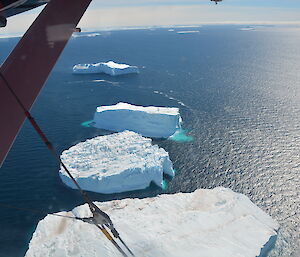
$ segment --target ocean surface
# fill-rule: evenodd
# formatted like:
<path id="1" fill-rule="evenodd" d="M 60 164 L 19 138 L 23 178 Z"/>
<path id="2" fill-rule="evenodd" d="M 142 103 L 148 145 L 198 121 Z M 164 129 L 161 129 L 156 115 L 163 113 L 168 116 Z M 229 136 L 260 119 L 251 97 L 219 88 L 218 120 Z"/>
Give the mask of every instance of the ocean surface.
<path id="1" fill-rule="evenodd" d="M 281 224 L 276 246 L 269 256 L 300 257 L 300 63 L 300 29 L 279 27 L 258 27 L 244 29 L 240 26 L 206 26 L 195 28 L 153 29 L 101 32 L 92 36 L 84 33 L 70 41 L 50 76 L 33 107 L 32 113 L 40 125 L 59 152 L 79 142 L 108 132 L 81 125 L 91 119 L 97 106 L 115 104 L 121 101 L 144 106 L 150 105 L 179 107 L 183 121 L 183 125 L 189 140 L 156 140 L 155 142 L 168 151 L 177 174 L 164 191 L 154 186 L 144 190 L 112 195 L 90 194 L 93 199 L 102 201 L 130 197 L 146 197 L 164 193 L 191 192 L 198 188 L 228 187 L 247 196 Z M 23 256 L 38 222 L 48 213 L 69 210 L 83 202 L 78 192 L 63 185 L 58 176 L 59 166 L 26 121 L 0 172 L 0 202 L 22 208 L 31 208 L 41 211 L 36 213 L 0 207 L 0 257 Z M 140 74 L 115 77 L 100 74 L 94 75 L 72 75 L 72 65 L 79 63 L 89 63 L 110 60 L 140 66 Z M 0 39 L 0 62 L 4 60 L 19 38 Z M 183 31 L 197 31 L 189 34 Z"/>

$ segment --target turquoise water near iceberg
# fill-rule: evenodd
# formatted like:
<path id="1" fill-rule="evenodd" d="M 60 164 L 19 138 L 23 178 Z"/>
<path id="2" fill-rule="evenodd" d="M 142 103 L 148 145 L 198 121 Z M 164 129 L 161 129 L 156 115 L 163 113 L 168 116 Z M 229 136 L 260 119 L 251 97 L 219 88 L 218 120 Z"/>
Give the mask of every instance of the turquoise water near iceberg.
<path id="1" fill-rule="evenodd" d="M 176 142 L 182 143 L 186 142 L 190 142 L 193 141 L 193 137 L 192 136 L 188 136 L 187 134 L 187 130 L 180 128 L 182 129 L 177 130 L 174 135 L 172 135 L 169 139 Z"/>

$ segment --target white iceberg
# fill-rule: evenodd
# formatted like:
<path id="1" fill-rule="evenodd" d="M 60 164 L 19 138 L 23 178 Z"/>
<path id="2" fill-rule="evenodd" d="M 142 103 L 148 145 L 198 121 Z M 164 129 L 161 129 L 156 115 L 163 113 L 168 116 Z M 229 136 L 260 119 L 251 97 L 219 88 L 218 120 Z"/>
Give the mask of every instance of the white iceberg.
<path id="1" fill-rule="evenodd" d="M 211 190 L 205 189 L 200 189 L 192 193 L 180 193 L 173 195 L 161 195 L 155 198 L 118 200 L 101 203 L 97 203 L 100 208 L 109 214 L 121 236 L 136 256 L 151 257 L 248 257 L 263 256 L 272 246 L 277 238 L 278 223 L 256 206 L 245 196 L 224 188 L 216 188 Z M 106 257 L 121 256 L 112 245 L 102 234 L 96 226 L 73 219 L 47 215 L 38 225 L 30 242 L 26 257 L 63 257 L 99 256 Z M 60 212 L 60 214 L 81 218 L 91 216 L 87 204 L 76 208 L 71 212 Z"/>
<path id="2" fill-rule="evenodd" d="M 252 31 L 256 29 L 253 27 L 246 27 L 244 28 L 240 28 L 241 31 Z"/>
<path id="3" fill-rule="evenodd" d="M 94 37 L 101 36 L 101 34 L 99 33 L 87 33 L 79 32 L 75 32 L 72 34 L 72 38 L 76 38 L 87 37 Z"/>
<path id="4" fill-rule="evenodd" d="M 128 130 L 136 132 L 146 137 L 159 138 L 167 138 L 173 135 L 180 127 L 182 120 L 179 112 L 179 108 L 161 107 L 148 106 L 150 107 L 137 106 L 121 102 L 117 104 L 109 106 L 98 106 L 94 115 L 93 126 L 99 128 L 118 132 Z"/>
<path id="5" fill-rule="evenodd" d="M 156 145 L 152 145 L 152 140 L 130 131 L 104 136 L 99 136 L 80 143 L 62 152 L 61 157 L 62 161 L 66 164 L 75 179 L 81 187 L 85 190 L 101 193 L 117 193 L 127 191 L 143 189 L 147 188 L 152 181 L 161 188 L 163 185 L 163 173 L 174 177 L 174 171 L 168 154 L 164 149 L 160 148 Z M 59 174 L 64 184 L 72 188 L 77 189 L 62 167 L 61 166 Z"/>
<path id="6" fill-rule="evenodd" d="M 188 31 L 178 31 L 175 33 L 180 34 L 189 34 L 198 33 L 201 31 L 195 30 L 192 30 Z"/>
<path id="7" fill-rule="evenodd" d="M 89 73 L 87 74 L 100 73 L 105 73 L 109 75 L 114 76 L 128 74 L 135 73 L 139 73 L 139 70 L 137 66 L 131 66 L 127 64 L 119 64 L 112 61 L 108 61 L 110 62 L 104 62 L 88 64 L 78 64 L 73 67 L 73 73 L 76 74 L 84 74 Z"/>

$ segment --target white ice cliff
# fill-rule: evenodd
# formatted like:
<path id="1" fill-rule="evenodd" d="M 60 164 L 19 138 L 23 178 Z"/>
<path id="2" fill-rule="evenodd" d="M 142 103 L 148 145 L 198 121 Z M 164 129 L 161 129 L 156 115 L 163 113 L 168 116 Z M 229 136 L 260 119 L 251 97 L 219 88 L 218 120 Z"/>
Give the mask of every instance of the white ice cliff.
<path id="1" fill-rule="evenodd" d="M 119 64 L 112 61 L 108 61 L 110 62 L 104 62 L 88 64 L 78 64 L 73 67 L 73 72 L 74 74 L 97 73 L 105 73 L 112 76 L 134 73 L 139 73 L 139 70 L 137 66 L 131 66 L 127 64 Z"/>
<path id="2" fill-rule="evenodd" d="M 94 117 L 94 121 L 93 125 L 95 127 L 112 131 L 121 131 L 128 130 L 136 132 L 142 135 L 147 137 L 158 138 L 167 138 L 173 135 L 180 126 L 181 121 L 181 117 L 178 108 L 160 107 L 148 106 L 150 107 L 137 106 L 126 103 L 119 102 L 118 104 L 109 106 L 101 106 L 97 108 Z"/>
<path id="3" fill-rule="evenodd" d="M 130 131 L 123 132 L 105 136 L 100 136 L 81 142 L 65 151 L 61 154 L 61 160 L 65 163 L 76 180 L 83 189 L 100 193 L 116 193 L 147 188 L 152 181 L 159 186 L 162 186 L 163 178 L 164 173 L 174 177 L 174 173 L 168 153 L 164 149 L 160 148 L 156 145 L 152 145 L 152 140 Z M 76 188 L 71 180 L 61 166 L 59 173 L 62 180 L 66 185 L 72 188 Z"/>
<path id="4" fill-rule="evenodd" d="M 137 257 L 141 256 L 146 257 L 251 257 L 262 256 L 276 240 L 278 223 L 256 206 L 244 195 L 235 193 L 229 189 L 223 188 L 216 188 L 211 190 L 200 189 L 192 193 L 180 193 L 172 195 L 161 195 L 154 198 L 117 200 L 103 203 L 97 203 L 100 208 L 109 214 L 121 236 Z M 121 256 L 107 239 L 103 235 L 96 226 L 77 220 L 48 215 L 40 221 L 30 242 L 26 257 L 86 257 L 97 256 L 106 257 Z M 61 212 L 60 214 L 71 216 L 84 217 L 92 216 L 86 204 L 75 208 L 70 212 Z"/>

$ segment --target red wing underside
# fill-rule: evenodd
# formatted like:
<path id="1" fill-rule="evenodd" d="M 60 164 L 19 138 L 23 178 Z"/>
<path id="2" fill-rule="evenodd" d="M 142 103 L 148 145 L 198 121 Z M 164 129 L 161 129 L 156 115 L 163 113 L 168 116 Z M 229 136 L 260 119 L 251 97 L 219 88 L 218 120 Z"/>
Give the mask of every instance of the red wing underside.
<path id="1" fill-rule="evenodd" d="M 92 0 L 51 0 L 37 18 L 22 38 L 1 67 L 0 72 L 6 79 L 13 90 L 22 102 L 25 107 L 30 110 L 43 85 L 78 23 L 91 1 Z M 1 121 L 0 126 L 0 165 L 3 162 L 17 134 L 25 119 L 24 112 L 18 104 L 16 100 L 8 89 L 0 76 L 0 117 Z"/>

